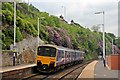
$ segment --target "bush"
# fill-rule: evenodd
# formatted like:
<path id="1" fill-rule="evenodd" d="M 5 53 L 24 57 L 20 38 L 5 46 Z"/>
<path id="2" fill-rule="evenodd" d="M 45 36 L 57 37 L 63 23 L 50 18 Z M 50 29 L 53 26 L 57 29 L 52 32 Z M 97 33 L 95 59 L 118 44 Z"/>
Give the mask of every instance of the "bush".
<path id="1" fill-rule="evenodd" d="M 30 28 L 30 34 L 34 36 L 37 36 L 37 32 L 34 26 L 30 23 L 28 23 L 28 27 Z"/>
<path id="2" fill-rule="evenodd" d="M 25 25 L 23 19 L 22 19 L 19 17 L 17 17 L 16 22 L 16 26 L 18 26 L 20 30 L 21 31 L 25 30 Z"/>
<path id="3" fill-rule="evenodd" d="M 3 21 L 4 21 L 10 24 L 13 24 L 13 13 L 12 13 L 8 10 L 2 10 L 3 16 L 4 14 Z"/>
<path id="4" fill-rule="evenodd" d="M 13 12 L 14 11 L 13 7 L 14 9 L 13 3 L 4 2 L 2 5 L 2 10 L 4 10 L 8 9 L 8 10 Z"/>
<path id="5" fill-rule="evenodd" d="M 19 27 L 16 27 L 16 41 L 18 42 L 22 40 L 23 40 L 23 38 L 20 30 Z"/>
<path id="6" fill-rule="evenodd" d="M 3 42 L 2 45 L 2 49 L 6 49 L 9 50 L 10 49 L 10 45 L 13 44 L 13 38 L 8 36 L 4 38 L 6 39 L 1 42 Z"/>

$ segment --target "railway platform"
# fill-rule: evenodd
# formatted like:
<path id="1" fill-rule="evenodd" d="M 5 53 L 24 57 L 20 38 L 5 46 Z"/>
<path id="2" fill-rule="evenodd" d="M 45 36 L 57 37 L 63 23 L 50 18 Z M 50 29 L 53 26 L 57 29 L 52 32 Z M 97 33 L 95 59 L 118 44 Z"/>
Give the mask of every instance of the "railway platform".
<path id="1" fill-rule="evenodd" d="M 10 71 L 22 69 L 35 66 L 37 64 L 24 64 L 20 65 L 12 66 L 4 67 L 0 67 L 1 69 L 0 68 L 0 73 L 2 73 Z"/>
<path id="2" fill-rule="evenodd" d="M 25 77 L 33 72 L 33 68 L 37 65 L 35 64 L 24 64 L 20 65 L 13 66 L 5 67 L 0 67 L 0 80 L 3 79 L 3 80 L 6 79 L 4 80 L 8 79 L 6 80 L 10 79 L 14 80 L 15 79 L 21 79 Z"/>
<path id="3" fill-rule="evenodd" d="M 120 80 L 120 70 L 110 70 L 108 66 L 104 67 L 104 66 L 101 60 L 96 60 L 92 62 L 85 67 L 82 72 L 79 76 L 78 78 L 80 79 L 81 78 L 84 80 L 85 79 L 86 80 L 87 78 L 90 79 L 91 77 L 92 80 L 96 80 L 101 79 L 99 80 L 103 79 L 101 80 L 107 80 L 105 79 L 110 80 Z"/>

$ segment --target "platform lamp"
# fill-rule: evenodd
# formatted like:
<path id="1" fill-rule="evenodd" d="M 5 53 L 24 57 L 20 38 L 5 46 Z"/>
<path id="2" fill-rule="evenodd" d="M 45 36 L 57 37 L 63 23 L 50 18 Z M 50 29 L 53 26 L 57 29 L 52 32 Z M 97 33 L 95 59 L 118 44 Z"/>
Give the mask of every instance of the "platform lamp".
<path id="1" fill-rule="evenodd" d="M 13 0 L 9 1 L 4 1 L 7 2 L 14 2 L 14 40 L 13 51 L 14 49 L 13 54 L 13 65 L 14 67 L 16 62 L 15 61 L 17 52 L 16 49 L 16 3 L 22 3 L 22 0 Z"/>
<path id="2" fill-rule="evenodd" d="M 40 17 L 42 18 L 38 18 L 38 47 L 39 45 L 39 22 L 41 26 L 41 22 L 40 19 L 44 19 L 46 17 Z"/>
<path id="3" fill-rule="evenodd" d="M 16 54 L 15 56 L 16 52 L 16 1 L 14 1 L 14 42 L 13 51 L 14 49 L 13 54 L 13 66 L 15 66 L 15 62 Z"/>
<path id="4" fill-rule="evenodd" d="M 66 19 L 66 7 L 65 6 L 61 6 L 63 9 L 64 15 L 64 19 Z"/>
<path id="5" fill-rule="evenodd" d="M 97 12 L 94 14 L 103 14 L 103 25 L 102 23 L 103 27 L 103 61 L 104 67 L 106 67 L 106 63 L 105 52 L 105 33 L 104 28 L 105 30 L 104 21 L 104 16 L 105 12 L 103 11 L 101 12 Z"/>

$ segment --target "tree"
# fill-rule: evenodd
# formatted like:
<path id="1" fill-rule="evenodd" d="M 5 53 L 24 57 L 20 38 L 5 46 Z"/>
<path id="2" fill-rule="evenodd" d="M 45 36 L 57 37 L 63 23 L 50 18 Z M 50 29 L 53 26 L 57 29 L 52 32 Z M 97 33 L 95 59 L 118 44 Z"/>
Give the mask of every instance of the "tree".
<path id="1" fill-rule="evenodd" d="M 91 29 L 96 32 L 99 32 L 100 28 L 99 26 L 95 25 L 91 28 Z"/>
<path id="2" fill-rule="evenodd" d="M 2 15 L 3 13 L 4 17 L 3 21 L 9 23 L 9 24 L 13 24 L 13 13 L 11 11 L 7 10 L 2 10 Z"/>
<path id="3" fill-rule="evenodd" d="M 120 37 L 116 39 L 115 39 L 114 43 L 115 41 L 115 43 L 118 47 L 120 50 Z"/>
<path id="4" fill-rule="evenodd" d="M 23 38 L 20 30 L 18 26 L 16 29 L 16 40 L 17 42 L 22 40 Z"/>

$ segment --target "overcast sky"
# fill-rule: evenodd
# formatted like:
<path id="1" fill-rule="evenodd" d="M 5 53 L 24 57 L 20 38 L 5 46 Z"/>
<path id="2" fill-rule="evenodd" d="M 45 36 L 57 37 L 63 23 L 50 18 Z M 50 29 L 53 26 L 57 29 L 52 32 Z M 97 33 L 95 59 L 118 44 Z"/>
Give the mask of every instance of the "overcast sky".
<path id="1" fill-rule="evenodd" d="M 81 25 L 85 27 L 85 26 L 89 28 L 91 28 L 93 25 L 102 24 L 102 20 L 103 16 L 102 14 L 96 15 L 97 14 L 93 14 L 98 11 L 105 11 L 105 31 L 107 32 L 114 33 L 117 37 L 118 33 L 118 4 L 119 0 L 48 0 L 50 1 L 46 0 L 25 0 L 28 1 L 36 7 L 41 11 L 47 12 L 52 15 L 58 16 L 58 18 L 61 14 L 64 15 L 64 8 L 63 10 L 62 6 L 65 6 L 66 10 L 66 19 L 69 23 L 72 19 L 73 20 Z"/>

